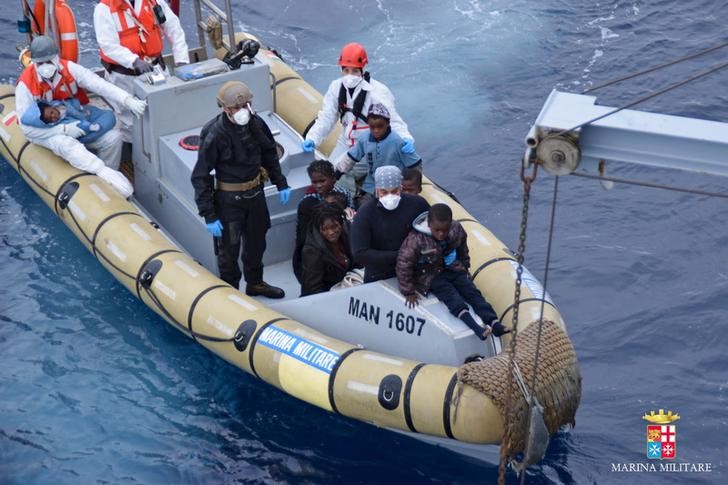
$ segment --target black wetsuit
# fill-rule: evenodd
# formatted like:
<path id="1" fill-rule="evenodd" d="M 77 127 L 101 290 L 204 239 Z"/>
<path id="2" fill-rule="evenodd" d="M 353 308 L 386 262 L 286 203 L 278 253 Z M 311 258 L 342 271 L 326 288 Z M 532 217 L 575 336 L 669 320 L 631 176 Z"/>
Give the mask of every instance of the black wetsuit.
<path id="1" fill-rule="evenodd" d="M 261 166 L 265 168 L 272 183 L 281 191 L 289 186 L 281 171 L 274 139 L 265 122 L 258 115 L 252 115 L 247 126 L 237 125 L 230 121 L 227 115 L 223 112 L 206 124 L 201 131 L 198 159 L 190 179 L 195 191 L 195 200 L 200 214 L 208 223 L 219 219 L 223 224 L 223 230 L 218 253 L 218 265 L 221 279 L 237 288 L 242 275 L 237 261 L 240 250 L 241 238 L 243 243 L 242 263 L 245 280 L 249 285 L 263 282 L 263 266 L 262 259 L 266 246 L 265 235 L 270 226 L 270 218 L 263 190 L 263 183 L 247 191 L 229 191 L 215 190 L 211 171 L 215 169 L 217 181 L 231 183 L 245 183 L 258 177 Z"/>

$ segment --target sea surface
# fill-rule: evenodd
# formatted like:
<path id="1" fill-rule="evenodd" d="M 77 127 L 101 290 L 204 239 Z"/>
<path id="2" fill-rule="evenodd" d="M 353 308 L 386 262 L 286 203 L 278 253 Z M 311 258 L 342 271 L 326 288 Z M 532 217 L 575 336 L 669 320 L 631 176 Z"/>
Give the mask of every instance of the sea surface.
<path id="1" fill-rule="evenodd" d="M 319 409 L 299 401 L 225 363 L 165 323 L 114 280 L 6 163 L 0 162 L 0 484 L 160 483 L 495 483 L 498 465 L 480 463 Z M 554 437 L 543 462 L 528 471 L 526 483 L 725 483 L 728 478 L 728 200 L 620 184 L 608 192 L 591 179 L 560 178 L 548 289 L 564 316 L 580 362 L 584 388 L 574 430 Z M 518 170 L 526 133 L 553 87 L 573 92 L 728 41 L 724 20 L 728 2 L 713 0 L 588 1 L 566 0 L 377 0 L 243 2 L 233 1 L 238 28 L 256 33 L 321 92 L 336 75 L 339 47 L 354 39 L 368 46 L 371 73 L 394 91 L 399 112 L 409 124 L 429 176 L 458 195 L 463 204 L 513 250 L 517 247 L 522 193 Z M 613 463 L 647 463 L 644 412 L 661 408 L 677 411 L 677 462 L 711 463 L 712 473 L 615 473 Z M 724 70 L 640 105 L 640 109 L 728 122 L 728 72 Z M 728 49 L 596 92 L 600 103 L 616 107 L 726 60 Z M 526 266 L 543 281 L 554 178 L 541 171 L 533 189 L 526 245 Z M 615 167 L 613 176 L 714 191 L 727 191 L 726 179 L 636 166 Z M 25 41 L 15 30 L 18 2 L 4 1 L 0 16 L 0 83 L 14 83 L 19 73 L 15 45 Z M 97 65 L 91 0 L 71 0 L 80 29 L 83 65 Z M 182 18 L 191 44 L 196 45 L 191 1 L 183 0 Z"/>

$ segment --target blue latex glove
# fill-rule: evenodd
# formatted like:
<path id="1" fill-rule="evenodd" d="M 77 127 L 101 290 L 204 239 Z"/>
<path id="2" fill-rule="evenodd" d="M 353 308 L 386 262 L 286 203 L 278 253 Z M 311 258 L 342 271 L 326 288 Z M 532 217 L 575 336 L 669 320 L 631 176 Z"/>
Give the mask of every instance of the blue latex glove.
<path id="1" fill-rule="evenodd" d="M 290 188 L 286 188 L 280 191 L 279 190 L 280 199 L 280 204 L 285 205 L 289 202 L 290 198 L 291 190 Z"/>
<path id="2" fill-rule="evenodd" d="M 444 256 L 444 262 L 445 266 L 449 266 L 453 264 L 457 257 L 456 250 L 453 249 L 450 253 Z"/>
<path id="3" fill-rule="evenodd" d="M 223 227 L 219 219 L 214 221 L 206 224 L 206 228 L 209 233 L 214 237 L 221 237 L 222 233 Z"/>
<path id="4" fill-rule="evenodd" d="M 407 154 L 411 154 L 415 152 L 414 142 L 415 141 L 409 138 L 406 138 L 402 140 L 404 143 L 401 148 L 401 152 Z"/>
<path id="5" fill-rule="evenodd" d="M 304 152 L 313 152 L 315 147 L 315 144 L 313 140 L 311 140 L 307 139 L 302 142 L 301 147 Z"/>

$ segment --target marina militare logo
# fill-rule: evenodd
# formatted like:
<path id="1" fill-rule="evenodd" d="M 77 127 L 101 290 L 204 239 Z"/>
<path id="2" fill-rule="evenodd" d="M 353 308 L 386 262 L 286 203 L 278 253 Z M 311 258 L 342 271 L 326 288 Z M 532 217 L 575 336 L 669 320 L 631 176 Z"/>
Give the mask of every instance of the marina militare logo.
<path id="1" fill-rule="evenodd" d="M 646 427 L 647 451 L 647 459 L 666 460 L 664 459 L 674 460 L 676 456 L 676 427 L 673 423 L 681 418 L 679 415 L 670 411 L 666 414 L 662 408 L 658 413 L 651 411 L 650 414 L 645 413 L 643 419 L 651 423 Z"/>
<path id="2" fill-rule="evenodd" d="M 611 471 L 621 473 L 712 473 L 714 465 L 710 462 L 678 462 L 677 457 L 677 427 L 674 423 L 681 418 L 678 414 L 660 409 L 657 413 L 653 411 L 644 414 L 642 418 L 649 423 L 646 427 L 647 460 L 643 462 L 629 462 L 611 463 Z"/>

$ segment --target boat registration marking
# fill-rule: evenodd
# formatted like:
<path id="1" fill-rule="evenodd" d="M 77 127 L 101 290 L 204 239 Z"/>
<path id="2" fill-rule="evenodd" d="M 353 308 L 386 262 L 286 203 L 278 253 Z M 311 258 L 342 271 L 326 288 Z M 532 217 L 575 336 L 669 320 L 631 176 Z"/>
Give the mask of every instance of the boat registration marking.
<path id="1" fill-rule="evenodd" d="M 379 326 L 381 322 L 381 327 L 419 337 L 426 323 L 426 319 L 412 314 L 412 310 L 405 313 L 391 309 L 385 313 L 379 305 L 355 298 L 351 296 L 349 302 L 347 313 L 363 322 Z"/>
<path id="2" fill-rule="evenodd" d="M 108 241 L 106 245 L 107 249 L 113 253 L 117 258 L 123 262 L 125 262 L 127 258 L 126 254 L 119 249 L 112 241 Z"/>
<path id="3" fill-rule="evenodd" d="M 227 298 L 231 301 L 237 304 L 250 311 L 256 311 L 257 307 L 244 299 L 234 294 L 230 294 Z"/>
<path id="4" fill-rule="evenodd" d="M 394 359 L 379 355 L 368 353 L 364 353 L 363 358 L 367 360 L 389 364 L 399 366 L 403 366 L 403 361 Z"/>
<path id="5" fill-rule="evenodd" d="M 309 101 L 313 104 L 317 104 L 317 102 L 316 98 L 312 95 L 303 87 L 298 87 L 297 89 L 301 95 L 302 95 Z"/>
<path id="6" fill-rule="evenodd" d="M 86 215 L 84 211 L 80 208 L 74 200 L 72 200 L 68 203 L 68 207 L 75 215 L 80 221 L 84 221 L 86 219 Z"/>
<path id="7" fill-rule="evenodd" d="M 131 223 L 130 226 L 131 229 L 144 240 L 147 241 L 151 240 L 151 236 L 145 231 L 136 223 Z"/>
<path id="8" fill-rule="evenodd" d="M 289 332 L 273 325 L 266 328 L 261 332 L 257 343 L 277 351 L 325 373 L 330 374 L 334 366 L 340 357 L 339 353 Z"/>
<path id="9" fill-rule="evenodd" d="M 176 292 L 172 289 L 167 286 L 158 279 L 155 278 L 153 285 L 155 287 L 171 299 L 174 300 L 176 299 Z"/>
<path id="10" fill-rule="evenodd" d="M 187 264 L 183 260 L 177 259 L 174 264 L 184 271 L 186 273 L 191 277 L 195 278 L 199 276 L 199 275 L 200 274 Z"/>
<path id="11" fill-rule="evenodd" d="M 378 397 L 379 390 L 378 386 L 371 385 L 355 381 L 347 381 L 347 388 L 354 391 L 370 394 Z"/>
<path id="12" fill-rule="evenodd" d="M 491 246 L 491 244 L 486 237 L 486 236 L 479 231 L 477 230 L 473 230 L 475 231 L 472 231 L 473 236 L 485 245 L 490 246 Z"/>
<path id="13" fill-rule="evenodd" d="M 34 159 L 33 161 L 31 161 L 30 165 L 33 170 L 44 182 L 48 180 L 48 176 L 46 173 Z"/>
<path id="14" fill-rule="evenodd" d="M 11 140 L 11 135 L 2 127 L 0 127 L 0 136 L 5 142 L 9 142 L 10 138 Z"/>
<path id="15" fill-rule="evenodd" d="M 103 202 L 108 202 L 111 200 L 110 199 L 107 194 L 103 191 L 101 187 L 100 187 L 94 183 L 93 183 L 89 185 L 90 188 L 99 199 Z"/>

